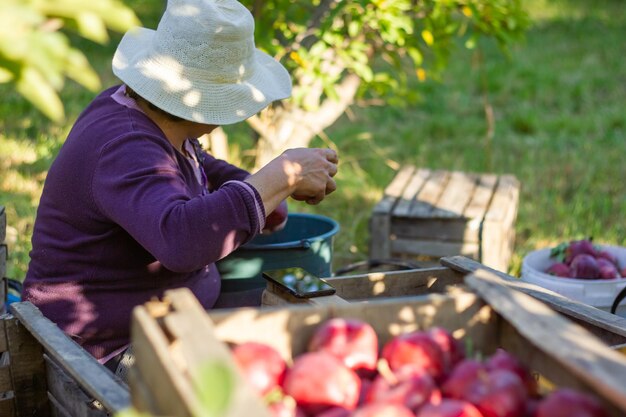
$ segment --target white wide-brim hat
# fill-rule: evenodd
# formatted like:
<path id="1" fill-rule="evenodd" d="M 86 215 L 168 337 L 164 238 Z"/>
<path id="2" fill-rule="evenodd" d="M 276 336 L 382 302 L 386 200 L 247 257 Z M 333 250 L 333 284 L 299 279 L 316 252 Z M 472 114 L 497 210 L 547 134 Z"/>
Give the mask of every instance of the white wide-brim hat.
<path id="1" fill-rule="evenodd" d="M 225 125 L 242 121 L 257 113 L 274 101 L 291 96 L 291 79 L 286 69 L 272 57 L 257 49 L 254 42 L 254 21 L 250 12 L 236 0 L 170 0 L 156 30 L 141 28 L 132 29 L 125 34 L 114 55 L 112 65 L 114 74 L 142 97 L 164 111 L 184 119 L 206 124 Z"/>

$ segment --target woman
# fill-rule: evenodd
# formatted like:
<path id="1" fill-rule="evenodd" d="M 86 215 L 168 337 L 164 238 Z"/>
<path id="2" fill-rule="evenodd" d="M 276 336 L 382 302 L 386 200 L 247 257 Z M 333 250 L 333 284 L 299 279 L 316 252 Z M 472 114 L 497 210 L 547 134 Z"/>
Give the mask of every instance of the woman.
<path id="1" fill-rule="evenodd" d="M 336 152 L 326 149 L 290 149 L 253 174 L 216 159 L 200 149 L 196 138 L 220 126 L 243 121 L 272 103 L 291 95 L 291 82 L 287 72 L 278 62 L 254 47 L 254 24 L 251 14 L 236 0 L 171 0 L 156 30 L 139 28 L 126 33 L 113 58 L 113 73 L 124 83 L 102 92 L 80 115 L 48 174 L 38 210 L 33 237 L 33 247 L 23 295 L 103 364 L 128 347 L 131 309 L 170 288 L 190 287 L 205 308 L 215 307 L 220 291 L 220 277 L 214 263 L 267 228 L 277 227 L 287 217 L 283 201 L 289 197 L 315 205 L 335 190 Z M 266 225 L 266 215 L 278 209 L 282 215 L 273 225 Z"/>

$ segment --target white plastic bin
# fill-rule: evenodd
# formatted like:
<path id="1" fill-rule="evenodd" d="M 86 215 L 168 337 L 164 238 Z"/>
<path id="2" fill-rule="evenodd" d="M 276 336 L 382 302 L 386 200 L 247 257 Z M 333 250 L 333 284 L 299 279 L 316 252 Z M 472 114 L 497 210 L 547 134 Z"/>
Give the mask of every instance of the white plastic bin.
<path id="1" fill-rule="evenodd" d="M 620 290 L 626 287 L 626 278 L 608 280 L 602 279 L 587 280 L 583 279 L 565 278 L 553 276 L 544 272 L 556 261 L 550 258 L 550 248 L 530 252 L 523 260 L 521 275 L 522 280 L 544 287 L 569 298 L 579 301 L 609 312 L 613 302 Z M 616 256 L 621 267 L 626 266 L 626 248 L 615 246 L 602 245 L 602 247 Z M 618 307 L 616 314 L 626 318 L 626 301 Z"/>

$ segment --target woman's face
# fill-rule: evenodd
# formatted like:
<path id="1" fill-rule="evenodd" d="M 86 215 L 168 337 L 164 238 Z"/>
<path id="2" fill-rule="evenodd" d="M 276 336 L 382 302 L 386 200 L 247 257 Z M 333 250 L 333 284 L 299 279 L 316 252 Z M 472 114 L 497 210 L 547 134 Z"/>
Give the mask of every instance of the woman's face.
<path id="1" fill-rule="evenodd" d="M 211 133 L 214 129 L 218 127 L 217 125 L 205 124 L 200 123 L 191 121 L 184 121 L 185 129 L 186 129 L 187 137 L 193 138 L 197 138 L 205 134 Z"/>

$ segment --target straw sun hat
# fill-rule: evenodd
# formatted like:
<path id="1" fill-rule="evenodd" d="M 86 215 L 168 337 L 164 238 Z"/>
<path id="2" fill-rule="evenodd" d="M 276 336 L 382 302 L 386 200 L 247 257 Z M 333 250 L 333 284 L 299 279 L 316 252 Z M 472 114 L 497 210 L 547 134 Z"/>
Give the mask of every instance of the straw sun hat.
<path id="1" fill-rule="evenodd" d="M 168 5 L 156 30 L 136 28 L 126 33 L 119 45 L 113 59 L 113 73 L 142 97 L 163 110 L 184 119 L 206 124 L 223 125 L 235 123 L 244 120 L 257 113 L 274 101 L 289 97 L 291 93 L 291 80 L 285 68 L 272 57 L 256 49 L 254 41 L 254 22 L 251 13 L 236 0 L 169 0 Z"/>

